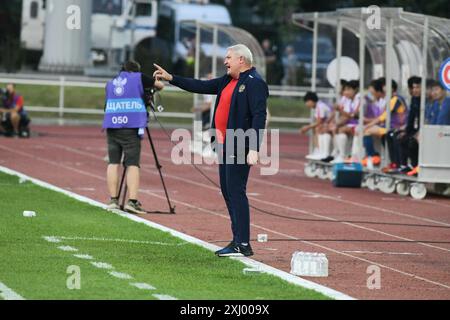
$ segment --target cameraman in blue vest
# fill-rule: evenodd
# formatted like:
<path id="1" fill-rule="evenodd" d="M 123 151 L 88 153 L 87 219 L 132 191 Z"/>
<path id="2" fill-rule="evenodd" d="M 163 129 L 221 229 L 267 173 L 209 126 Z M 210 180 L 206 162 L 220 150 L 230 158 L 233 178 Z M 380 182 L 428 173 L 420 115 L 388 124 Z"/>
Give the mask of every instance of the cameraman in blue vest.
<path id="1" fill-rule="evenodd" d="M 136 214 L 142 214 L 146 213 L 138 199 L 139 182 L 140 178 L 139 170 L 140 166 L 141 142 L 148 120 L 148 115 L 146 107 L 151 97 L 151 91 L 154 89 L 162 90 L 164 86 L 162 82 L 156 80 L 140 72 L 140 66 L 137 62 L 129 61 L 124 64 L 119 75 L 114 79 L 108 82 L 106 86 L 106 93 L 105 114 L 103 124 L 103 128 L 107 130 L 107 138 L 109 162 L 107 170 L 107 183 L 109 192 L 111 197 L 107 207 L 114 210 L 119 208 L 118 190 L 119 184 L 119 169 L 121 160 L 123 154 L 123 163 L 127 170 L 126 182 L 129 192 L 129 199 L 124 208 L 128 212 Z"/>

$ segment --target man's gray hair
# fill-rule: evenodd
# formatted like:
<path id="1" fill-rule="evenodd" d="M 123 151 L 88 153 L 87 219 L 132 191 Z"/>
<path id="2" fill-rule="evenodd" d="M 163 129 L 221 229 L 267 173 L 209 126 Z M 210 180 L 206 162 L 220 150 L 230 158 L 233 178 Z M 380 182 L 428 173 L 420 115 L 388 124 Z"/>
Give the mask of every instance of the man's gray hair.
<path id="1" fill-rule="evenodd" d="M 237 54 L 238 56 L 243 57 L 245 62 L 249 65 L 252 65 L 253 63 L 253 57 L 252 53 L 248 47 L 243 44 L 236 44 L 238 45 L 234 45 L 227 48 L 227 50 L 230 50 Z"/>

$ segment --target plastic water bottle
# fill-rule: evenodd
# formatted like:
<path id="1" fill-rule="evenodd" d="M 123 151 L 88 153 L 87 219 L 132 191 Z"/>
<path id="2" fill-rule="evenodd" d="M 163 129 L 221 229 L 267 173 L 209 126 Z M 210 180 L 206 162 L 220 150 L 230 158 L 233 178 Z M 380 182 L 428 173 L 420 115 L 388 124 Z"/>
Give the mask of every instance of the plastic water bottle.
<path id="1" fill-rule="evenodd" d="M 309 272 L 311 276 L 317 276 L 319 273 L 319 257 L 318 253 L 312 253 L 311 256 L 310 266 L 310 270 Z"/>
<path id="2" fill-rule="evenodd" d="M 300 261 L 302 273 L 302 275 L 307 275 L 309 274 L 310 264 L 311 260 L 310 253 L 307 252 L 303 254 Z"/>
<path id="3" fill-rule="evenodd" d="M 319 269 L 318 276 L 325 277 L 329 276 L 328 275 L 328 259 L 327 259 L 325 254 L 321 253 L 323 254 L 319 254 Z"/>
<path id="4" fill-rule="evenodd" d="M 322 277 L 328 277 L 328 261 L 325 254 L 318 253 L 298 252 L 294 252 L 291 262 L 291 273 L 295 275 L 301 276 Z"/>

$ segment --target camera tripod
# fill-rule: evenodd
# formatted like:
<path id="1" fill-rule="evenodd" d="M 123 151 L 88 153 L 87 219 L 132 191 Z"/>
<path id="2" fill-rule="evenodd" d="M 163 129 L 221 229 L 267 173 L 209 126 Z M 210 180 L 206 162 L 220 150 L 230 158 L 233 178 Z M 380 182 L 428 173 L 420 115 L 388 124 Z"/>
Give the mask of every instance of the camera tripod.
<path id="1" fill-rule="evenodd" d="M 157 169 L 160 177 L 165 194 L 169 208 L 169 211 L 146 211 L 147 214 L 175 214 L 175 206 L 172 206 L 166 186 L 164 180 L 162 172 L 162 167 L 158 159 L 156 151 L 151 134 L 150 135 L 150 130 L 147 125 L 145 129 L 150 146 L 151 147 L 155 163 Z M 119 188 L 119 192 L 117 197 L 119 200 L 121 195 L 123 187 L 124 189 L 121 205 L 120 203 L 120 209 L 123 210 L 125 205 L 127 190 L 127 186 L 125 182 L 125 179 L 128 167 L 124 166 L 123 174 L 122 175 Z M 156 119 L 154 105 L 154 98 L 153 93 L 150 99 L 150 106 L 153 113 Z"/>

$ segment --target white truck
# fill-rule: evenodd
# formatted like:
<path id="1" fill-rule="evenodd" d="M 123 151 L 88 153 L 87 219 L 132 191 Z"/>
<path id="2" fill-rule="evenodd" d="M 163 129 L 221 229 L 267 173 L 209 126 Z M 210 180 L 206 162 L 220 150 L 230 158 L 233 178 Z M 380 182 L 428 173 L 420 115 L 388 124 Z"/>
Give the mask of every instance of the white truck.
<path id="1" fill-rule="evenodd" d="M 195 39 L 195 25 L 192 21 L 198 21 L 212 24 L 231 25 L 231 20 L 228 10 L 222 5 L 210 4 L 208 0 L 175 0 L 171 1 L 139 0 L 92 0 L 92 20 L 91 31 L 92 57 L 94 65 L 116 65 L 125 59 L 124 52 L 141 61 L 157 61 L 167 64 L 179 65 L 185 62 L 189 54 L 187 40 Z M 21 36 L 22 48 L 39 53 L 43 51 L 46 8 L 55 0 L 22 0 L 22 23 Z M 206 45 L 201 48 L 208 56 L 208 50 Z"/>
<path id="2" fill-rule="evenodd" d="M 92 56 L 94 63 L 107 63 L 108 53 L 115 49 L 129 48 L 132 50 L 139 43 L 145 39 L 154 37 L 156 34 L 157 18 L 157 1 L 151 0 L 92 0 L 91 34 Z M 22 19 L 21 38 L 22 48 L 28 50 L 41 52 L 44 47 L 45 21 L 46 7 L 52 5 L 51 1 L 56 0 L 23 0 L 22 7 Z"/>

